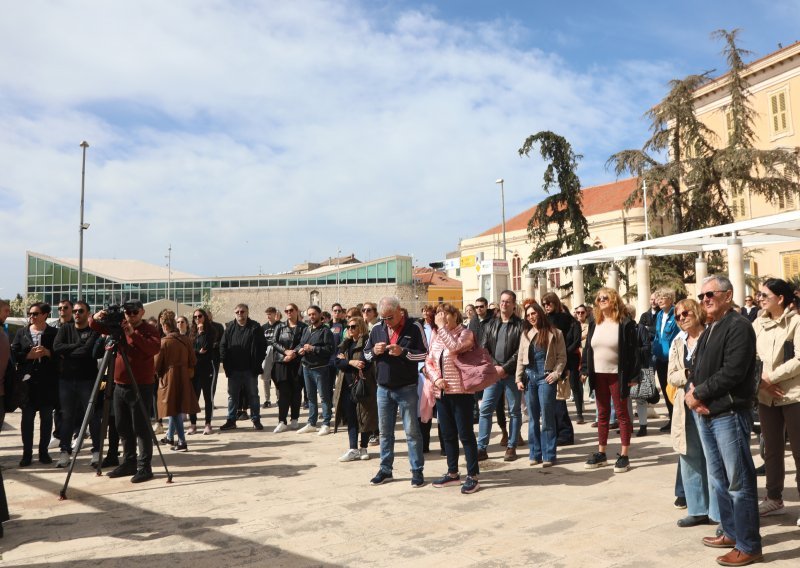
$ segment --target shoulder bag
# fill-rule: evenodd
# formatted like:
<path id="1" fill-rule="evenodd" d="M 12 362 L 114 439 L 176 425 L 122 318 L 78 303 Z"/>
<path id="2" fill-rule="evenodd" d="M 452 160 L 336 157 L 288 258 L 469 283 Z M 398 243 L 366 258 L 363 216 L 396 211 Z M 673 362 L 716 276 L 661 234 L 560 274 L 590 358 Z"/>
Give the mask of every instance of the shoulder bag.
<path id="1" fill-rule="evenodd" d="M 454 365 L 458 368 L 465 391 L 470 392 L 475 392 L 483 390 L 494 384 L 500 379 L 491 356 L 486 348 L 475 345 L 472 349 L 458 354 L 453 359 Z"/>

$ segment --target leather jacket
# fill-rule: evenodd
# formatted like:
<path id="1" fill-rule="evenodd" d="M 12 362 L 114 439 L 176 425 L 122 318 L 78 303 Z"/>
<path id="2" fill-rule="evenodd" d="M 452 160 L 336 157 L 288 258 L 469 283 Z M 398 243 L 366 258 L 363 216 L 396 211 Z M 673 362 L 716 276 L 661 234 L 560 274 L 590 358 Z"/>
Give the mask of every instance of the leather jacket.
<path id="1" fill-rule="evenodd" d="M 284 354 L 287 349 L 294 350 L 299 346 L 301 338 L 307 326 L 304 322 L 298 321 L 296 327 L 291 328 L 285 320 L 276 325 L 271 344 L 275 353 L 275 362 L 283 363 L 284 359 Z"/>
<path id="2" fill-rule="evenodd" d="M 505 348 L 504 353 L 500 354 L 499 359 L 495 357 L 495 349 L 499 330 L 502 323 L 501 317 L 498 312 L 496 316 L 492 321 L 487 324 L 480 344 L 488 350 L 495 364 L 503 368 L 507 376 L 511 377 L 515 374 L 522 330 L 522 319 L 513 314 L 507 323 L 505 330 L 506 335 Z"/>

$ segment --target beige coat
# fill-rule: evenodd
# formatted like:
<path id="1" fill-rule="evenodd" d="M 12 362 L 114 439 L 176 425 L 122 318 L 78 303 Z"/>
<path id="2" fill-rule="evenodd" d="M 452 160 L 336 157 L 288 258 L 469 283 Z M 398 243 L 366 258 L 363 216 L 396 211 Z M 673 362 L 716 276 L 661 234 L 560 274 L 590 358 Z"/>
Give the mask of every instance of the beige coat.
<path id="1" fill-rule="evenodd" d="M 687 413 L 692 412 L 685 407 L 685 386 L 687 382 L 684 360 L 684 350 L 687 334 L 681 331 L 674 339 L 669 350 L 667 382 L 676 388 L 671 425 L 671 439 L 673 447 L 678 453 L 685 455 L 687 450 L 685 423 L 686 419 L 693 419 Z"/>
<path id="2" fill-rule="evenodd" d="M 566 365 L 566 348 L 563 335 L 560 330 L 553 328 L 548 343 L 545 361 L 545 370 L 553 372 L 561 376 Z M 520 344 L 515 376 L 516 382 L 524 382 L 525 368 L 529 364 L 528 357 L 529 349 L 538 332 L 535 327 L 523 333 L 520 338 Z M 568 384 L 568 380 L 563 381 Z"/>
<path id="3" fill-rule="evenodd" d="M 758 393 L 759 402 L 768 406 L 772 405 L 781 406 L 800 402 L 800 334 L 797 329 L 800 324 L 800 315 L 790 307 L 785 310 L 778 319 L 773 320 L 765 310 L 757 317 L 753 324 L 756 335 L 756 353 L 763 363 L 763 371 L 768 374 L 768 382 L 772 384 L 779 384 L 785 395 L 780 400 L 776 400 L 760 389 Z M 784 362 L 784 345 L 788 342 L 794 345 L 794 357 Z"/>

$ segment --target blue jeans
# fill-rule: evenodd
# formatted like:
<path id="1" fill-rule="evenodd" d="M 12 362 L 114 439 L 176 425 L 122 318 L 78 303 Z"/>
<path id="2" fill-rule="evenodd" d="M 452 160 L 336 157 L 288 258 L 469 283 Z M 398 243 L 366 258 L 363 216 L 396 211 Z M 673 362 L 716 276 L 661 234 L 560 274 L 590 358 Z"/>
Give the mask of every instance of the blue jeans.
<path id="1" fill-rule="evenodd" d="M 73 434 L 80 426 L 91 397 L 94 381 L 67 379 L 61 378 L 59 384 L 59 396 L 62 416 L 59 430 L 60 450 L 71 454 L 71 447 Z M 93 411 L 90 416 L 89 425 L 89 430 L 92 442 L 91 452 L 100 452 L 100 413 Z"/>
<path id="2" fill-rule="evenodd" d="M 760 554 L 762 549 L 761 542 L 755 469 L 749 447 L 749 441 L 752 424 L 752 414 L 750 410 L 742 410 L 710 419 L 705 417 L 698 416 L 696 421 L 707 465 L 709 480 L 718 502 L 721 526 L 726 537 L 735 541 L 737 549 L 748 554 Z"/>
<path id="3" fill-rule="evenodd" d="M 303 366 L 303 373 L 306 392 L 308 399 L 308 423 L 315 427 L 318 419 L 317 395 L 318 391 L 322 402 L 322 421 L 324 426 L 330 426 L 332 415 L 331 384 L 332 385 L 330 369 L 328 366 L 312 368 Z"/>
<path id="4" fill-rule="evenodd" d="M 459 450 L 459 438 L 464 449 L 467 471 L 467 475 L 474 477 L 479 474 L 479 466 L 477 456 L 477 446 L 472 417 L 474 394 L 444 394 L 436 402 L 437 415 L 448 467 L 448 473 L 458 473 Z"/>
<path id="5" fill-rule="evenodd" d="M 526 399 L 528 407 L 529 423 L 528 431 L 530 460 L 542 460 L 552 462 L 556 460 L 556 444 L 557 440 L 555 422 L 556 384 L 548 384 L 544 374 L 537 374 L 531 369 L 525 369 L 528 380 Z"/>
<path id="6" fill-rule="evenodd" d="M 241 390 L 244 389 L 250 404 L 251 420 L 260 420 L 260 406 L 256 375 L 247 371 L 231 371 L 228 377 L 228 410 L 227 421 L 236 421 L 237 413 Z"/>
<path id="7" fill-rule="evenodd" d="M 177 415 L 168 417 L 168 427 L 166 437 L 172 440 L 177 433 L 178 442 L 185 443 L 185 434 L 183 421 L 184 417 L 182 413 Z"/>
<path id="8" fill-rule="evenodd" d="M 679 455 L 679 465 L 684 495 L 687 503 L 687 514 L 694 516 L 706 515 L 718 523 L 720 518 L 716 494 L 709 486 L 707 466 L 699 433 L 697 421 L 702 419 L 698 414 L 686 408 L 685 424 L 686 444 L 686 455 Z"/>
<path id="9" fill-rule="evenodd" d="M 508 448 L 516 448 L 521 424 L 521 413 L 520 409 L 521 395 L 516 386 L 514 376 L 507 376 L 484 390 L 480 411 L 478 445 L 479 450 L 485 450 L 488 445 L 492 426 L 492 417 L 496 409 L 501 392 L 505 393 L 510 416 Z"/>
<path id="10" fill-rule="evenodd" d="M 377 395 L 377 401 L 380 435 L 380 470 L 385 473 L 392 474 L 394 456 L 395 426 L 399 409 L 407 440 L 409 460 L 412 472 L 422 473 L 424 465 L 424 457 L 422 451 L 422 437 L 418 417 L 419 397 L 417 391 L 417 384 L 394 389 L 378 386 Z"/>

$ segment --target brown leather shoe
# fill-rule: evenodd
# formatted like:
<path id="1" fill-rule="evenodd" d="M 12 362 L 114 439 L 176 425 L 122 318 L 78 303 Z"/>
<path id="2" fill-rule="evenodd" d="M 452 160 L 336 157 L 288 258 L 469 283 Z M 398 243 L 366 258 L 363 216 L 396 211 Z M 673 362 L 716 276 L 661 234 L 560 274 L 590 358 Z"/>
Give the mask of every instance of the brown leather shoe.
<path id="1" fill-rule="evenodd" d="M 508 442 L 508 435 L 507 431 L 502 431 L 502 434 L 500 442 L 501 447 L 506 447 Z"/>
<path id="2" fill-rule="evenodd" d="M 479 447 L 477 454 L 477 460 L 479 461 L 483 461 L 488 460 L 488 454 L 486 450 L 487 449 L 480 449 Z"/>
<path id="3" fill-rule="evenodd" d="M 736 542 L 730 539 L 724 535 L 719 536 L 709 537 L 703 537 L 702 542 L 705 546 L 715 548 L 732 548 L 736 546 Z"/>
<path id="4" fill-rule="evenodd" d="M 731 566 L 735 567 L 744 566 L 757 562 L 763 561 L 763 554 L 748 554 L 735 548 L 724 555 L 717 558 L 716 561 L 723 566 Z"/>
<path id="5" fill-rule="evenodd" d="M 517 456 L 515 448 L 509 447 L 506 451 L 503 459 L 507 462 L 515 461 L 517 458 Z"/>

